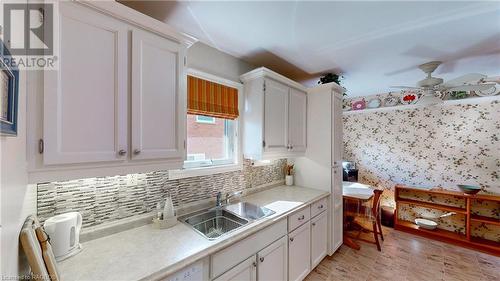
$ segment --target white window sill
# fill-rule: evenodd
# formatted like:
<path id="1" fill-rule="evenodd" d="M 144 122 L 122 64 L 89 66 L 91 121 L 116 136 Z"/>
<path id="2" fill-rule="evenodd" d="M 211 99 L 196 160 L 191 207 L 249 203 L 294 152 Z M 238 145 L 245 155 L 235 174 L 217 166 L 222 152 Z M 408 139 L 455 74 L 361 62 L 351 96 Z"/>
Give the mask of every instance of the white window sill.
<path id="1" fill-rule="evenodd" d="M 169 170 L 169 179 L 179 179 L 193 177 L 211 175 L 222 173 L 237 171 L 241 171 L 243 169 L 243 165 L 238 163 L 239 164 L 233 164 L 216 166 L 206 167 L 194 168 L 174 170 Z"/>

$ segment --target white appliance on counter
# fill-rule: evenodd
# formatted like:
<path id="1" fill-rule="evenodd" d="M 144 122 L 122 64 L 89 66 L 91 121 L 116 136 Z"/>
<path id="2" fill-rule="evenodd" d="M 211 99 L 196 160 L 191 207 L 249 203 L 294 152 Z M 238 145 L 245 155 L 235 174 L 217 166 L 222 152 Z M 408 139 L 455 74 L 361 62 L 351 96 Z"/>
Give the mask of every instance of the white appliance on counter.
<path id="1" fill-rule="evenodd" d="M 82 215 L 78 212 L 70 212 L 51 217 L 44 222 L 44 228 L 46 233 L 48 234 L 54 255 L 58 262 L 76 254 L 81 251 L 82 247 L 79 241 L 79 237 L 82 224 Z"/>
<path id="2" fill-rule="evenodd" d="M 342 121 L 342 94 L 344 90 L 335 83 L 329 83 L 308 89 L 307 128 L 307 148 L 304 157 L 300 157 L 293 160 L 295 167 L 295 181 L 296 185 L 328 191 L 331 193 L 328 211 L 329 234 L 329 255 L 333 254 L 343 243 L 343 229 L 342 170 L 342 157 L 343 149 L 342 130 L 343 126 Z"/>

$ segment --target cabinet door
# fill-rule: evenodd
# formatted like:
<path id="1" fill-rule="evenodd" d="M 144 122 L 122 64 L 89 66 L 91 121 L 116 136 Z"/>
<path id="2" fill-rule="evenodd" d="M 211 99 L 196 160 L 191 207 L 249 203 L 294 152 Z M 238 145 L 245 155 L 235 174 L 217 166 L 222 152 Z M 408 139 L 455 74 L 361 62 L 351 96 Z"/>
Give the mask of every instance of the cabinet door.
<path id="1" fill-rule="evenodd" d="M 291 151 L 301 152 L 306 150 L 307 128 L 306 129 L 307 111 L 307 97 L 306 93 L 295 89 L 291 88 L 289 98 L 289 143 Z"/>
<path id="2" fill-rule="evenodd" d="M 257 280 L 257 270 L 256 256 L 254 255 L 237 265 L 220 276 L 213 281 L 253 281 Z"/>
<path id="3" fill-rule="evenodd" d="M 291 233 L 289 235 L 289 247 L 288 249 L 289 253 L 288 280 L 291 281 L 303 280 L 307 276 L 310 271 L 310 259 L 311 255 L 310 250 L 310 223 L 308 222 Z"/>
<path id="4" fill-rule="evenodd" d="M 311 269 L 317 266 L 326 255 L 327 253 L 327 212 L 324 212 L 319 215 L 315 217 L 311 220 Z"/>
<path id="5" fill-rule="evenodd" d="M 332 110 L 332 156 L 333 166 L 341 166 L 343 151 L 343 137 L 342 130 L 343 132 L 342 109 L 342 95 L 335 92 L 333 93 Z"/>
<path id="6" fill-rule="evenodd" d="M 126 159 L 127 145 L 127 87 L 128 53 L 127 28 L 124 23 L 84 7 L 71 3 L 60 3 L 58 40 L 60 52 L 59 71 L 44 71 L 44 154 L 43 158 L 44 164 L 61 164 L 112 161 L 121 161 Z"/>
<path id="7" fill-rule="evenodd" d="M 332 212 L 332 245 L 333 251 L 340 247 L 343 241 L 343 210 L 342 187 L 342 166 L 332 168 L 332 198 L 333 205 Z"/>
<path id="8" fill-rule="evenodd" d="M 266 79 L 265 82 L 264 107 L 264 148 L 265 152 L 286 152 L 288 149 L 288 104 L 289 88 L 285 85 L 270 79 Z"/>
<path id="9" fill-rule="evenodd" d="M 185 79 L 183 63 L 184 57 L 183 45 L 141 30 L 135 29 L 132 35 L 132 144 L 131 151 L 134 159 L 183 158 L 184 146 L 184 133 L 186 113 L 184 108 L 185 84 Z"/>
<path id="10" fill-rule="evenodd" d="M 332 250 L 334 251 L 336 250 L 342 245 L 343 241 L 343 204 L 339 204 L 333 207 L 332 214 L 333 219 L 332 228 Z"/>
<path id="11" fill-rule="evenodd" d="M 267 281 L 277 281 L 286 280 L 287 276 L 287 237 L 285 236 L 280 239 L 276 241 L 262 250 L 257 254 L 258 262 L 257 274 L 258 280 Z"/>

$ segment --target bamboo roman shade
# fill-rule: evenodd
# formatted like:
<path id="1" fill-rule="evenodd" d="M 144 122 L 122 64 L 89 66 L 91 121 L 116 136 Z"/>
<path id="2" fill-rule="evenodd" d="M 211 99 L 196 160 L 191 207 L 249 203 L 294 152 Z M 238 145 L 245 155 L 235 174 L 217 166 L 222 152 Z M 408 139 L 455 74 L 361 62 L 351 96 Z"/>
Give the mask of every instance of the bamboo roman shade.
<path id="1" fill-rule="evenodd" d="M 234 120 L 239 116 L 238 105 L 238 89 L 226 86 L 188 75 L 188 83 L 187 87 L 188 97 L 188 106 L 187 110 L 188 114 L 193 114 Z"/>

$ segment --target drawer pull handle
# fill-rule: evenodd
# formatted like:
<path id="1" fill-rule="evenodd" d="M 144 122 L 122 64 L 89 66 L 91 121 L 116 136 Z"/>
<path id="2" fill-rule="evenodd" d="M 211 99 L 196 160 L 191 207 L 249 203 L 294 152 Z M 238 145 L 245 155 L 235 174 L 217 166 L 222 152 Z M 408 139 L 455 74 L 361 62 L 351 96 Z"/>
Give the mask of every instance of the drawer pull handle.
<path id="1" fill-rule="evenodd" d="M 126 155 L 126 150 L 122 149 L 118 151 L 118 155 L 122 156 Z"/>
<path id="2" fill-rule="evenodd" d="M 321 205 L 317 207 L 319 208 L 317 209 L 322 209 L 323 207 L 323 205 Z"/>
<path id="3" fill-rule="evenodd" d="M 312 226 L 316 226 L 316 223 L 312 223 Z"/>
<path id="4" fill-rule="evenodd" d="M 141 150 L 137 149 L 135 149 L 134 152 L 135 155 L 137 155 L 141 153 Z"/>
<path id="5" fill-rule="evenodd" d="M 251 264 L 255 267 L 257 267 L 257 266 L 256 262 L 254 262 Z"/>
<path id="6" fill-rule="evenodd" d="M 305 217 L 303 214 L 302 216 L 298 218 L 299 221 L 303 220 Z"/>
<path id="7" fill-rule="evenodd" d="M 293 236 L 292 238 L 291 236 L 290 241 L 293 242 L 294 240 Z"/>
<path id="8" fill-rule="evenodd" d="M 260 261 L 261 263 L 264 262 L 264 257 L 260 257 Z"/>

